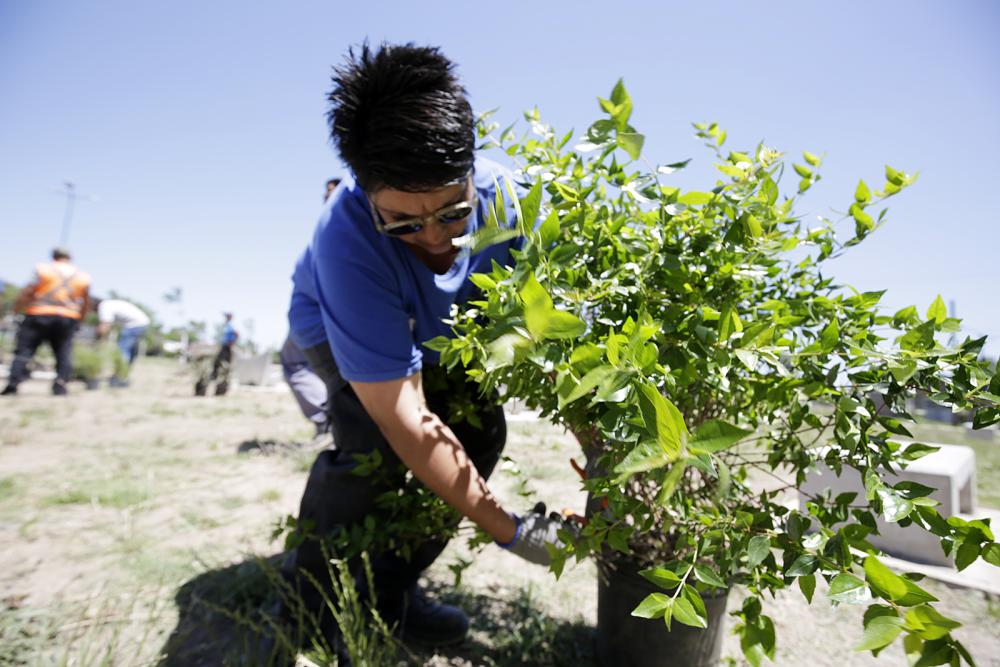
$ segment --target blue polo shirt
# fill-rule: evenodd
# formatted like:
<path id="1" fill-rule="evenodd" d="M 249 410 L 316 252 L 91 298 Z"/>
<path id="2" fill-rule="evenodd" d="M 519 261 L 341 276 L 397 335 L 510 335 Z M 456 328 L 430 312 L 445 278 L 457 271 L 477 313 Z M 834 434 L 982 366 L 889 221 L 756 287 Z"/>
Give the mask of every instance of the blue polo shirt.
<path id="1" fill-rule="evenodd" d="M 293 287 L 288 313 L 290 336 L 299 348 L 309 348 L 326 342 L 326 334 L 316 292 L 311 248 L 307 247 L 297 260 L 292 277 Z"/>
<path id="2" fill-rule="evenodd" d="M 489 247 L 474 255 L 463 248 L 446 274 L 436 274 L 417 259 L 400 240 L 377 232 L 367 199 L 353 179 L 346 178 L 323 209 L 311 245 L 297 263 L 289 319 L 295 341 L 306 348 L 317 344 L 317 313 L 343 378 L 350 381 L 375 382 L 408 377 L 421 369 L 423 362 L 436 363 L 439 355 L 421 344 L 439 335 L 451 336 L 450 327 L 441 320 L 449 316 L 452 306 L 476 297 L 479 291 L 468 279 L 472 273 L 490 272 L 493 260 L 502 265 L 513 265 L 512 249 L 520 248 L 523 239 L 515 238 Z M 495 181 L 501 184 L 509 225 L 515 224 L 515 214 L 504 189 L 504 179 L 511 176 L 503 167 L 485 158 L 476 158 L 473 180 L 479 199 L 478 209 L 470 217 L 465 231 L 474 232 L 482 228 L 495 195 Z"/>
<path id="3" fill-rule="evenodd" d="M 237 333 L 231 322 L 226 322 L 223 327 L 220 343 L 224 345 L 229 345 L 235 342 L 237 338 Z"/>

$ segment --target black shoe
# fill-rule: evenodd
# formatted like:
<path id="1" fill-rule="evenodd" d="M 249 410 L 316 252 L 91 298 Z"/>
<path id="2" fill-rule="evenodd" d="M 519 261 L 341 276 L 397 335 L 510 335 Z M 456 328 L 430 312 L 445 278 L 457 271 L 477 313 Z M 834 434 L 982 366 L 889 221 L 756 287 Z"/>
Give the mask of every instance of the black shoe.
<path id="1" fill-rule="evenodd" d="M 17 395 L 17 387 L 13 385 L 7 385 L 0 393 L 0 395 Z"/>
<path id="2" fill-rule="evenodd" d="M 68 390 L 65 384 L 61 382 L 57 382 L 52 385 L 52 394 L 58 396 L 64 396 L 68 394 Z"/>
<path id="3" fill-rule="evenodd" d="M 395 624 L 400 638 L 405 642 L 411 642 L 431 646 L 443 646 L 458 643 L 465 639 L 469 628 L 469 620 L 465 613 L 457 607 L 431 601 L 418 586 L 414 585 L 404 594 L 401 607 L 402 613 L 393 614 L 391 609 L 387 614 L 386 621 L 390 626 Z"/>

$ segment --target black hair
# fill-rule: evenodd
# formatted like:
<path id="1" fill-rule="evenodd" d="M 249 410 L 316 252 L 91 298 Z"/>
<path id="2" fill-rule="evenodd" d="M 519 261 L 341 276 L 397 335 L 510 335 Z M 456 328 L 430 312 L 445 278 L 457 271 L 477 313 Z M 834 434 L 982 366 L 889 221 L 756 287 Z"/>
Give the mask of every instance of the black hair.
<path id="1" fill-rule="evenodd" d="M 374 50 L 365 42 L 356 49 L 349 49 L 345 63 L 334 69 L 327 116 L 332 141 L 336 144 L 342 160 L 351 168 L 359 185 L 367 192 L 374 192 L 383 187 L 412 192 L 433 190 L 461 179 L 471 171 L 474 158 L 474 119 L 467 95 L 454 73 L 455 65 L 435 47 L 383 44 Z"/>
<path id="2" fill-rule="evenodd" d="M 52 250 L 51 256 L 53 260 L 67 259 L 71 259 L 70 253 L 68 249 L 61 247 L 57 247 Z"/>

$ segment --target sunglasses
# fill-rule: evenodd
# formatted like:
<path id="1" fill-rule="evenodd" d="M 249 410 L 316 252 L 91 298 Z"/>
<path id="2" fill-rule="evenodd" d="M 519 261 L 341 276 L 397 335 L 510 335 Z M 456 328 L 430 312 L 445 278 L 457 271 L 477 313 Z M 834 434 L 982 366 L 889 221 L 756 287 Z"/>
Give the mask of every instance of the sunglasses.
<path id="1" fill-rule="evenodd" d="M 418 216 L 387 223 L 378 211 L 373 201 L 369 197 L 369 202 L 376 228 L 381 233 L 392 236 L 401 236 L 416 233 L 422 230 L 426 225 L 434 223 L 447 226 L 465 221 L 474 211 L 478 202 L 478 196 L 474 193 L 471 199 L 446 206 L 426 216 Z"/>

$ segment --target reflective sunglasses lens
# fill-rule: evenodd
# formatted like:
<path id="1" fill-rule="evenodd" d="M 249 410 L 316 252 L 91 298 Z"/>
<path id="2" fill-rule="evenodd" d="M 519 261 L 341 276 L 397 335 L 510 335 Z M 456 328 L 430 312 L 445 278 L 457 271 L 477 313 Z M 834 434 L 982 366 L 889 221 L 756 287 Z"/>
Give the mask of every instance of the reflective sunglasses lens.
<path id="1" fill-rule="evenodd" d="M 394 236 L 402 236 L 422 231 L 423 225 L 419 224 L 407 224 L 396 227 L 384 228 L 385 233 Z"/>
<path id="2" fill-rule="evenodd" d="M 465 204 L 448 211 L 442 213 L 437 216 L 438 221 L 443 224 L 453 224 L 464 220 L 470 216 L 472 209 L 468 204 Z"/>

